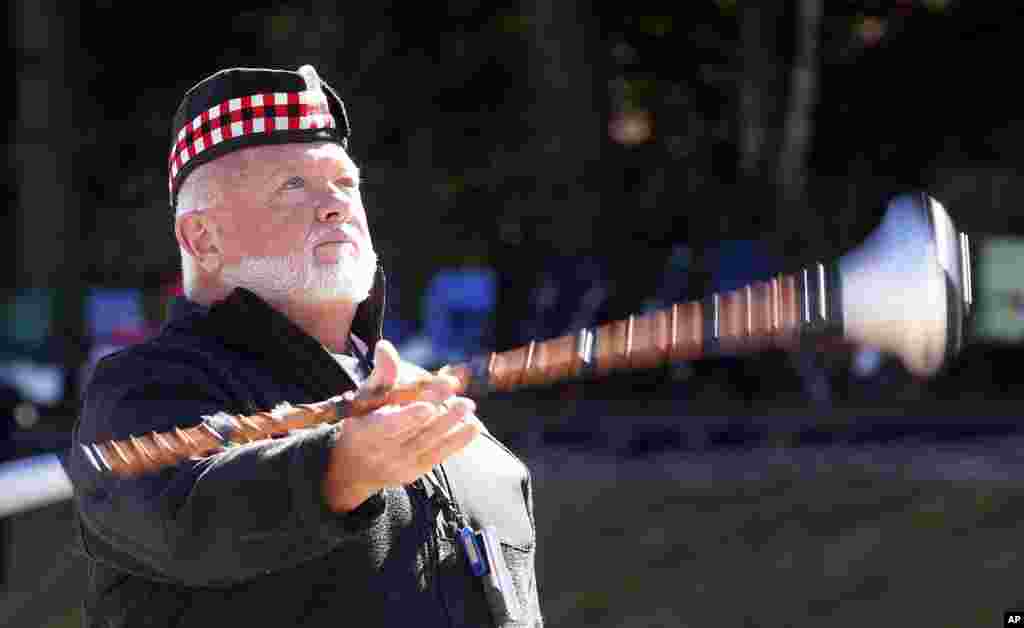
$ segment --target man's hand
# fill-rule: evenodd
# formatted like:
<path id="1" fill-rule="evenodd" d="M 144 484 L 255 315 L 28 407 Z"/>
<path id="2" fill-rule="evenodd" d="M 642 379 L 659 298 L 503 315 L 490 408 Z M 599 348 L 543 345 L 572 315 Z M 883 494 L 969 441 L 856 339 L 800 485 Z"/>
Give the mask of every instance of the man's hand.
<path id="1" fill-rule="evenodd" d="M 323 483 L 323 491 L 329 507 L 336 512 L 351 511 L 380 489 L 408 484 L 425 474 L 434 466 L 467 446 L 480 431 L 479 424 L 471 419 L 476 405 L 471 399 L 453 396 L 459 383 L 453 376 L 425 374 L 428 381 L 419 400 L 407 404 L 385 406 L 367 415 L 343 419 L 339 437 L 332 451 Z M 399 383 L 400 360 L 397 351 L 389 341 L 381 340 L 376 344 L 373 373 L 360 389 L 359 395 L 384 393 Z"/>

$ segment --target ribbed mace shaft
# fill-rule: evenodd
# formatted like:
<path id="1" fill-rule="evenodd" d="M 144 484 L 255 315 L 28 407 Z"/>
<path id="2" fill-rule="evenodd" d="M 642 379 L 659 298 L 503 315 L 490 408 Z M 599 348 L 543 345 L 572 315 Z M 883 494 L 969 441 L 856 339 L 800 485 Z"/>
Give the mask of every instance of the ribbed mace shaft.
<path id="1" fill-rule="evenodd" d="M 529 386 L 538 386 L 587 375 L 605 375 L 618 370 L 650 368 L 677 361 L 698 359 L 707 355 L 732 354 L 792 346 L 802 332 L 842 328 L 837 281 L 833 270 L 818 264 L 811 269 L 758 282 L 736 290 L 612 322 L 569 335 L 542 341 L 440 369 L 460 379 L 459 393 L 477 396 Z M 351 393 L 317 403 L 296 405 L 282 404 L 272 410 L 247 416 L 218 413 L 196 426 L 82 446 L 88 458 L 101 471 L 124 477 L 152 472 L 188 458 L 208 456 L 228 446 L 284 436 L 291 430 L 315 426 L 369 413 L 385 405 L 409 403 L 420 398 L 425 382 L 417 382 L 380 394 L 357 398 Z"/>

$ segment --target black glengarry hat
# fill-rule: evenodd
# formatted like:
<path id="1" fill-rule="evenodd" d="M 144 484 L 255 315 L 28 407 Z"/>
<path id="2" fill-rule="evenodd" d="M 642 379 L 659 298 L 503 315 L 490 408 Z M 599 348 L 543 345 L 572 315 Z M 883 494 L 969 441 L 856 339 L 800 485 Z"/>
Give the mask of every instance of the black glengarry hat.
<path id="1" fill-rule="evenodd" d="M 174 117 L 168 166 L 170 203 L 174 207 L 181 184 L 193 169 L 229 152 L 254 145 L 332 141 L 346 148 L 350 130 L 344 104 L 334 90 L 319 77 L 312 66 L 306 65 L 295 71 L 254 68 L 233 68 L 220 71 L 203 80 L 187 91 Z"/>

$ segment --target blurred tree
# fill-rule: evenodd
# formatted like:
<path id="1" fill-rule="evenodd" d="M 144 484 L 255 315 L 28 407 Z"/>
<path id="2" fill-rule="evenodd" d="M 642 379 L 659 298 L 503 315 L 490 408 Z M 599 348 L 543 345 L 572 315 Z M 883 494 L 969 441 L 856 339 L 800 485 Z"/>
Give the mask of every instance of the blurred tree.
<path id="1" fill-rule="evenodd" d="M 799 0 L 796 34 L 796 53 L 790 73 L 788 104 L 783 133 L 777 176 L 782 199 L 787 206 L 795 204 L 802 206 L 806 204 L 807 160 L 814 127 L 813 112 L 818 97 L 819 43 L 823 8 L 821 0 Z"/>
<path id="2" fill-rule="evenodd" d="M 14 132 L 18 218 L 18 233 L 15 241 L 17 258 L 15 283 L 21 287 L 55 289 L 58 297 L 51 330 L 66 372 L 65 387 L 72 405 L 77 399 L 76 373 L 86 356 L 83 314 L 81 310 L 81 263 L 89 257 L 82 244 L 81 204 L 76 191 L 76 168 L 82 165 L 73 76 L 79 48 L 75 8 L 44 0 L 37 3 L 19 3 L 15 10 L 19 72 L 17 76 L 18 106 Z"/>
<path id="3" fill-rule="evenodd" d="M 539 183 L 528 211 L 536 218 L 547 218 L 548 226 L 539 235 L 561 252 L 573 252 L 593 246 L 592 222 L 601 210 L 601 197 L 590 184 L 601 157 L 603 108 L 595 98 L 598 67 L 593 62 L 595 21 L 588 4 L 572 0 L 554 3 L 544 0 L 525 0 L 523 14 L 529 16 L 528 41 L 529 68 L 528 88 L 532 101 L 526 112 L 530 134 L 516 160 L 524 172 L 530 173 Z"/>
<path id="4" fill-rule="evenodd" d="M 752 182 L 766 182 L 766 173 L 774 173 L 776 160 L 773 158 L 780 142 L 778 121 L 783 93 L 780 86 L 785 84 L 786 66 L 777 54 L 778 46 L 779 24 L 784 8 L 784 3 L 744 3 L 742 7 L 738 7 L 740 72 L 738 78 L 739 104 L 738 109 L 738 132 L 739 172 Z"/>
<path id="5" fill-rule="evenodd" d="M 783 234 L 799 232 L 799 240 L 805 242 L 820 239 L 822 229 L 816 212 L 807 204 L 808 160 L 813 139 L 815 108 L 818 96 L 820 44 L 823 8 L 821 0 L 797 0 L 789 3 L 738 3 L 736 7 L 740 37 L 740 73 L 738 77 L 738 170 L 742 183 L 764 199 L 770 199 L 763 218 Z"/>

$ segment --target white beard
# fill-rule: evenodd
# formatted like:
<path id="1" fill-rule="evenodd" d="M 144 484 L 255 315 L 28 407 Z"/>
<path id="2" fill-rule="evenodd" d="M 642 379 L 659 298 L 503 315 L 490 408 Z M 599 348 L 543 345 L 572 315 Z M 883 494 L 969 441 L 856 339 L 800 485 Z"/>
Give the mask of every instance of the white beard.
<path id="1" fill-rule="evenodd" d="M 320 302 L 335 300 L 346 300 L 357 304 L 366 300 L 372 288 L 377 265 L 377 255 L 364 239 L 357 259 L 343 254 L 337 263 L 325 265 L 315 265 L 312 256 L 301 251 L 286 256 L 245 258 L 240 263 L 222 268 L 222 279 L 226 284 L 247 289 L 269 302 L 293 301 Z"/>

